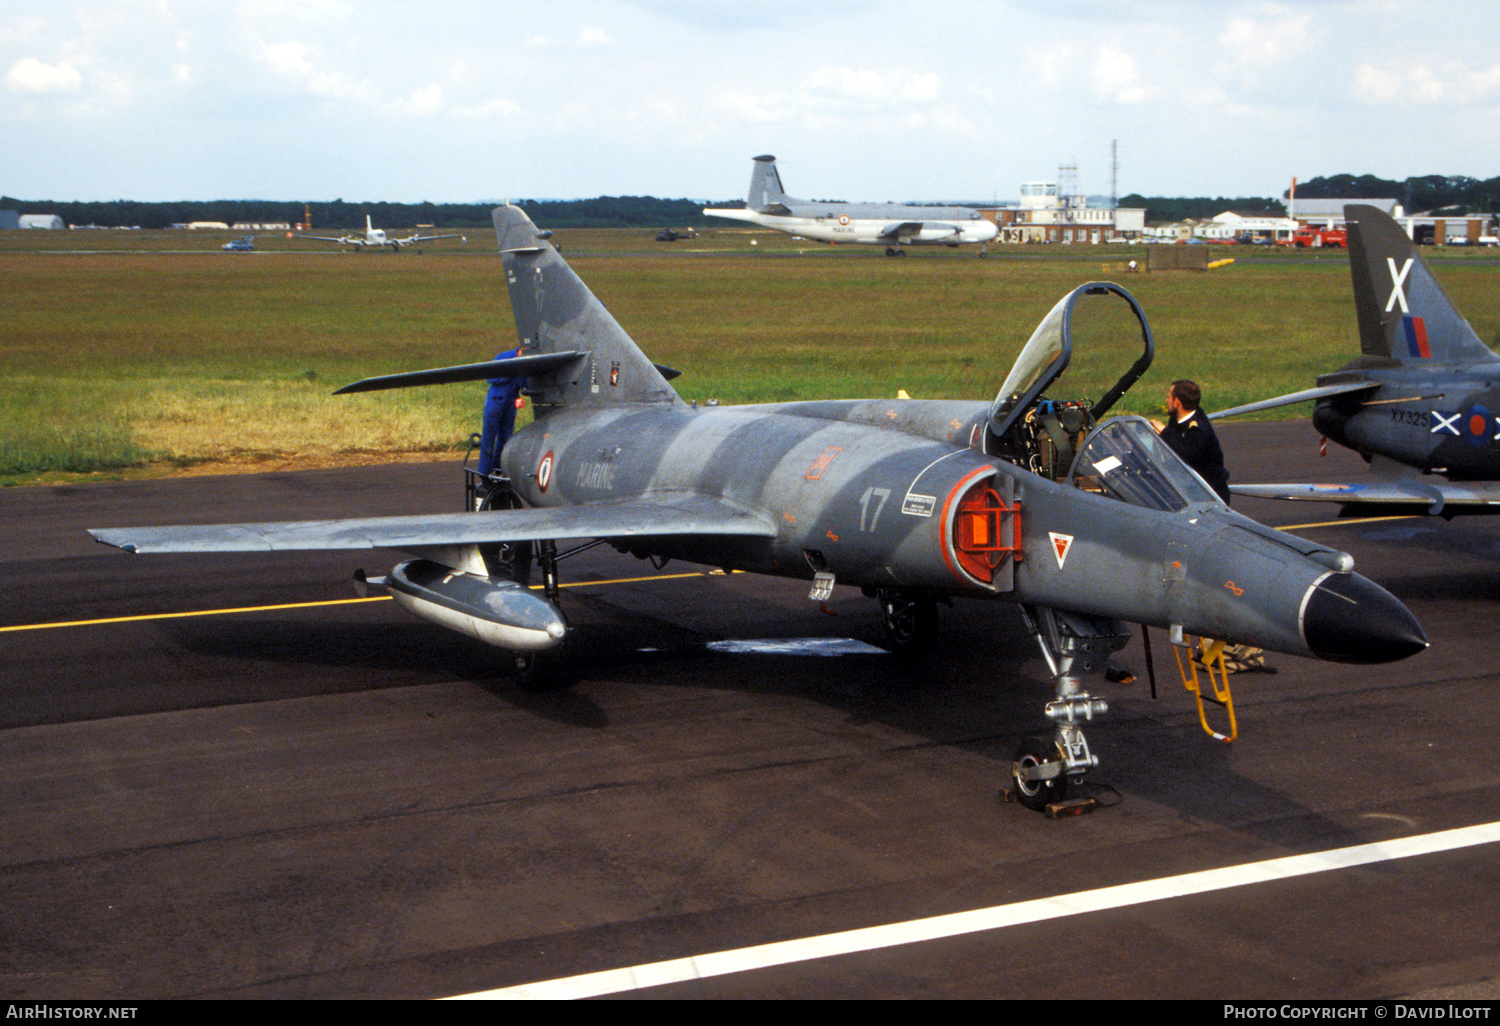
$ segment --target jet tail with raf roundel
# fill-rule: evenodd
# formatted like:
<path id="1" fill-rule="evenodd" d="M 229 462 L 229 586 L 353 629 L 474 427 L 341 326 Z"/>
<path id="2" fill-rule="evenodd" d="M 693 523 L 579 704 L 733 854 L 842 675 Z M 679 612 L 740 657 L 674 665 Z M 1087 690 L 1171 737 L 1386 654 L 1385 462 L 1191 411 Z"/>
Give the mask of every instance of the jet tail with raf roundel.
<path id="1" fill-rule="evenodd" d="M 1339 502 L 1366 514 L 1387 506 L 1391 511 L 1435 514 L 1486 513 L 1500 508 L 1500 391 L 1492 383 L 1500 374 L 1500 358 L 1483 343 L 1443 289 L 1405 230 L 1389 216 L 1369 204 L 1346 205 L 1351 276 L 1362 355 L 1337 372 L 1320 376 L 1314 388 L 1221 411 L 1213 419 L 1314 400 L 1313 425 L 1323 435 L 1362 454 L 1377 477 L 1369 482 L 1232 485 L 1235 494 L 1278 499 Z M 1422 479 L 1424 474 L 1441 475 L 1449 480 Z"/>
<path id="2" fill-rule="evenodd" d="M 1362 353 L 1367 357 L 1386 358 L 1409 364 L 1490 362 L 1499 359 L 1480 339 L 1446 294 L 1411 240 L 1397 222 L 1371 205 L 1350 205 L 1344 208 L 1349 229 L 1349 256 Z"/>
<path id="3" fill-rule="evenodd" d="M 1351 275 L 1362 357 L 1339 371 L 1319 377 L 1316 387 L 1212 413 L 1214 420 L 1310 401 L 1333 401 L 1336 397 L 1360 395 L 1369 400 L 1381 385 L 1373 372 L 1403 366 L 1434 369 L 1449 365 L 1500 363 L 1500 358 L 1482 342 L 1448 296 L 1400 224 L 1371 205 L 1353 204 L 1345 206 Z"/>

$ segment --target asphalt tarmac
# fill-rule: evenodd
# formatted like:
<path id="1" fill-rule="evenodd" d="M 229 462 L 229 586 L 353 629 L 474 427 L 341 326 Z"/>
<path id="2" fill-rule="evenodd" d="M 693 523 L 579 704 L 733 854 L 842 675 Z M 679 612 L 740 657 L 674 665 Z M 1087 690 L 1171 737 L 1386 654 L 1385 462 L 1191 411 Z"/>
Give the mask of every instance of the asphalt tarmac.
<path id="1" fill-rule="evenodd" d="M 451 997 L 665 962 L 678 968 L 618 973 L 587 992 L 651 997 L 1326 998 L 1500 998 L 1500 862 L 1494 842 L 1410 854 L 1409 842 L 1500 822 L 1500 641 L 1492 627 L 1500 590 L 1500 523 L 1484 518 L 1333 523 L 1334 506 L 1239 500 L 1241 511 L 1344 550 L 1417 613 L 1433 647 L 1401 664 L 1358 668 L 1272 655 L 1275 672 L 1232 677 L 1240 739 L 1230 746 L 1210 739 L 1178 677 L 1164 632 L 1151 632 L 1159 698 L 1152 699 L 1139 637 L 1121 656 L 1141 679 L 1102 687 L 1113 709 L 1087 732 L 1102 765 L 1092 778 L 1102 809 L 1059 821 L 999 800 L 1017 743 L 1045 730 L 1046 668 L 1013 607 L 965 601 L 943 611 L 943 649 L 928 668 L 904 671 L 882 653 L 876 604 L 841 586 L 822 610 L 802 583 L 644 563 L 599 547 L 563 563 L 564 606 L 579 639 L 570 691 L 533 695 L 508 672 L 503 655 L 403 613 L 388 600 L 349 602 L 354 570 L 384 573 L 400 553 L 132 557 L 94 544 L 85 527 L 394 514 L 459 508 L 461 475 L 454 463 L 4 490 L 0 509 L 0 994 L 9 999 Z M 1321 460 L 1312 428 L 1299 423 L 1221 428 L 1236 481 L 1347 479 L 1365 469 L 1336 446 Z M 954 912 L 1044 908 L 954 935 L 901 926 Z M 853 639 L 827 655 L 811 644 L 733 652 L 709 643 L 737 639 Z M 1240 877 L 1234 869 L 1295 856 L 1323 872 Z M 847 953 L 827 936 L 884 926 L 871 950 Z M 1112 904 L 1080 894 L 1154 881 L 1146 898 Z M 713 952 L 753 949 L 719 975 Z M 1370 855 L 1362 866 L 1325 854 L 1348 848 Z"/>

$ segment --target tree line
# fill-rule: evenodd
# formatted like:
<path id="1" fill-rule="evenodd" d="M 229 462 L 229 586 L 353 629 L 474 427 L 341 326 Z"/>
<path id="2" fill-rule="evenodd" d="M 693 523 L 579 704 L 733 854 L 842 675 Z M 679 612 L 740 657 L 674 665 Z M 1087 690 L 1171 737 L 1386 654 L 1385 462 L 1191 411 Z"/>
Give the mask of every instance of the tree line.
<path id="1" fill-rule="evenodd" d="M 420 224 L 442 229 L 479 229 L 490 226 L 493 203 L 456 204 L 324 201 L 308 203 L 284 201 L 234 200 L 162 202 L 154 203 L 128 200 L 55 202 L 0 196 L 0 209 L 39 214 L 57 214 L 69 225 L 158 229 L 198 221 L 301 224 L 309 213 L 314 231 L 363 230 L 367 214 L 377 228 L 404 229 Z M 604 196 L 585 200 L 518 200 L 519 204 L 541 228 L 702 226 L 714 223 L 701 213 L 705 203 L 697 200 Z M 708 205 L 743 206 L 743 201 L 728 201 Z"/>
<path id="2" fill-rule="evenodd" d="M 491 223 L 492 202 L 457 204 L 325 201 L 311 202 L 252 200 L 187 201 L 152 203 L 128 200 L 77 202 L 35 201 L 0 195 L 0 209 L 39 214 L 58 214 L 67 224 L 112 227 L 164 228 L 194 221 L 300 223 L 309 212 L 314 230 L 363 230 L 367 214 L 378 228 L 403 229 L 420 224 L 448 230 L 482 229 Z M 1341 174 L 1311 179 L 1297 186 L 1301 198 L 1397 198 L 1408 212 L 1427 211 L 1493 213 L 1500 209 L 1500 177 L 1482 180 L 1469 177 L 1432 175 L 1393 180 L 1367 175 Z M 629 227 L 633 228 L 700 227 L 724 223 L 702 215 L 703 206 L 743 207 L 742 200 L 710 201 L 633 196 L 603 196 L 588 200 L 517 200 L 541 228 Z M 1284 217 L 1286 197 L 1150 197 L 1134 193 L 1119 199 L 1120 206 L 1145 208 L 1151 222 L 1167 222 L 1208 218 L 1227 210 Z"/>
<path id="3" fill-rule="evenodd" d="M 1496 213 L 1500 208 L 1500 177 L 1481 180 L 1465 176 L 1428 175 L 1398 180 L 1384 179 L 1371 175 L 1340 175 L 1317 177 L 1297 185 L 1297 195 L 1302 198 L 1396 198 L 1407 212 L 1480 213 Z"/>

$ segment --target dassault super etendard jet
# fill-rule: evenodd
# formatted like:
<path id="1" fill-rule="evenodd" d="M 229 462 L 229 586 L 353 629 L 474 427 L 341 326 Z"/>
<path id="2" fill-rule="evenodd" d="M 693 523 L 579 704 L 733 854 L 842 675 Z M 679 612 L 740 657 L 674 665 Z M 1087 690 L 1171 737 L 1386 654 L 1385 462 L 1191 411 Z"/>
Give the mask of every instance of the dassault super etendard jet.
<path id="1" fill-rule="evenodd" d="M 704 209 L 706 215 L 748 222 L 828 244 L 851 243 L 886 245 L 886 256 L 903 256 L 903 245 L 944 245 L 952 247 L 969 243 L 985 244 L 998 236 L 997 225 L 972 208 L 813 201 L 788 197 L 783 190 L 773 155 L 755 156 L 745 209 Z"/>
<path id="2" fill-rule="evenodd" d="M 1338 371 L 1318 377 L 1317 387 L 1215 413 L 1213 419 L 1316 400 L 1312 421 L 1319 433 L 1363 455 L 1382 480 L 1364 483 L 1261 484 L 1231 485 L 1233 493 L 1269 498 L 1337 502 L 1369 511 L 1374 506 L 1445 515 L 1500 512 L 1500 358 L 1482 341 L 1452 303 L 1403 229 L 1389 216 L 1369 205 L 1345 206 L 1351 272 L 1362 355 Z M 1422 477 L 1430 474 L 1442 475 L 1446 481 Z"/>
<path id="3" fill-rule="evenodd" d="M 339 391 L 359 391 L 524 375 L 536 418 L 505 445 L 501 463 L 513 486 L 500 507 L 460 513 L 328 521 L 95 530 L 97 540 L 136 553 L 395 548 L 414 554 L 381 581 L 409 611 L 512 652 L 523 673 L 562 650 L 569 632 L 559 601 L 558 571 L 560 539 L 594 539 L 642 557 L 670 558 L 812 582 L 811 599 L 826 598 L 836 582 L 857 586 L 880 603 L 891 647 L 897 654 L 919 655 L 937 638 L 938 604 L 959 597 L 1018 605 L 1055 676 L 1055 699 L 1045 707 L 1055 733 L 1023 746 L 1012 768 L 1022 800 L 1039 809 L 1097 764 L 1082 726 L 1107 708 L 1086 686 L 1138 623 L 1335 661 L 1367 663 L 1400 659 L 1426 647 L 1422 629 L 1400 601 L 1352 570 L 1349 555 L 1259 525 L 1232 511 L 1135 416 L 1095 423 L 1146 369 L 1154 352 L 1149 328 L 1136 302 L 1116 284 L 1087 284 L 1064 296 L 1036 329 L 993 402 L 862 400 L 700 408 L 682 401 L 665 374 L 647 358 L 518 207 L 496 208 L 494 222 L 522 354 L 506 360 L 368 379 Z M 1125 373 L 1097 402 L 1045 399 L 1085 340 L 1123 343 Z M 542 567 L 541 591 L 527 589 L 533 558 Z"/>

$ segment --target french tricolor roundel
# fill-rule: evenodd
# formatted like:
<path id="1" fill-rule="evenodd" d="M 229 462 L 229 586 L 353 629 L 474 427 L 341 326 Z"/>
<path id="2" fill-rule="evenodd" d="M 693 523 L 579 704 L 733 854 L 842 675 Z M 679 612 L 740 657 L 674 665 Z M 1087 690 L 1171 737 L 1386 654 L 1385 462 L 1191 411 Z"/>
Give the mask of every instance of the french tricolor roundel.
<path id="1" fill-rule="evenodd" d="M 536 478 L 539 491 L 543 492 L 547 491 L 554 470 L 555 458 L 553 450 L 548 450 L 538 463 L 536 474 Z"/>
<path id="2" fill-rule="evenodd" d="M 1049 532 L 1049 536 L 1059 569 L 1063 568 L 1066 559 L 1074 540 L 1073 536 Z"/>
<path id="3" fill-rule="evenodd" d="M 846 214 L 841 214 L 838 219 L 840 225 L 847 226 L 850 222 L 850 217 Z"/>

